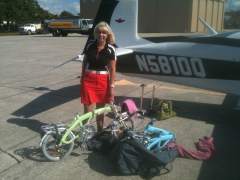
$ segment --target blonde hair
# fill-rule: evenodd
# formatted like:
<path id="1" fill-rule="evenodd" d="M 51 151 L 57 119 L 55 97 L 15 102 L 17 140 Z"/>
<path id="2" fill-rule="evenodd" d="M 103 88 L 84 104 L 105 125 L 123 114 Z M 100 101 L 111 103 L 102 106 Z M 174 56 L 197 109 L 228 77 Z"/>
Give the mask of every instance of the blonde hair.
<path id="1" fill-rule="evenodd" d="M 108 34 L 108 36 L 106 40 L 108 44 L 113 44 L 111 45 L 115 44 L 115 37 L 113 32 L 111 28 L 106 22 L 102 21 L 100 22 L 95 26 L 94 31 L 94 38 L 97 39 L 98 37 L 98 30 L 102 27 L 106 27 L 106 28 L 108 32 L 107 36 Z"/>

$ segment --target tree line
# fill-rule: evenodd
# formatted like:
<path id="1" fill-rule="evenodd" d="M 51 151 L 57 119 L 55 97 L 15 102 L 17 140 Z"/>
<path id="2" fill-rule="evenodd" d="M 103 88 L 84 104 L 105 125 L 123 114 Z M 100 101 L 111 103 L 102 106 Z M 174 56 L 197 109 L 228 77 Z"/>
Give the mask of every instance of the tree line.
<path id="1" fill-rule="evenodd" d="M 64 11 L 59 15 L 53 14 L 42 8 L 40 6 L 37 1 L 38 0 L 1 0 L 0 3 L 0 31 L 16 31 L 18 26 L 26 23 L 41 22 L 42 22 L 47 19 L 50 19 L 62 17 L 68 17 L 75 16 L 70 13 L 66 11 Z"/>
<path id="2" fill-rule="evenodd" d="M 240 27 L 240 11 L 230 11 L 225 13 L 225 17 L 224 28 L 227 29 L 239 29 Z"/>

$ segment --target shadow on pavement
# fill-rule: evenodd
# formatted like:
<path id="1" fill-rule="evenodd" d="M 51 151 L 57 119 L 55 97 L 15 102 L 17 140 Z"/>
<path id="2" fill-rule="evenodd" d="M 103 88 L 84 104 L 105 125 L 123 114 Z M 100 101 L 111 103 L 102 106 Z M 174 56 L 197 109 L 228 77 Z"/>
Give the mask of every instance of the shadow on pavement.
<path id="1" fill-rule="evenodd" d="M 238 124 L 234 123 L 234 124 L 230 122 L 231 123 L 222 123 L 216 124 L 212 135 L 214 138 L 215 146 L 216 150 L 214 155 L 212 159 L 208 161 L 204 161 L 201 167 L 198 180 L 211 180 L 215 179 L 220 180 L 224 180 L 228 179 L 235 180 L 239 180 L 240 178 L 239 166 L 240 158 L 239 151 L 240 153 L 240 133 L 239 128 L 240 130 L 239 122 Z M 230 120 L 231 121 L 230 117 L 229 119 L 225 119 L 226 121 Z"/>
<path id="2" fill-rule="evenodd" d="M 6 121 L 9 123 L 15 124 L 22 127 L 25 127 L 40 134 L 41 136 L 43 135 L 43 131 L 41 130 L 41 126 L 44 125 L 46 125 L 46 123 L 44 123 L 38 120 L 33 119 L 17 118 L 11 118 Z"/>
<path id="3" fill-rule="evenodd" d="M 199 174 L 198 180 L 214 180 L 212 179 L 222 180 L 229 179 L 236 180 L 240 179 L 239 165 L 240 159 L 240 140 L 240 120 L 239 122 L 240 114 L 240 110 L 233 110 L 233 105 L 236 101 L 235 97 L 231 95 L 227 96 L 223 104 L 224 105 L 217 105 L 200 103 L 196 103 L 175 101 L 174 104 L 176 106 L 175 110 L 176 110 L 178 116 L 206 122 L 207 123 L 214 124 L 214 128 L 212 134 L 213 139 L 214 137 L 214 142 L 216 150 L 214 154 L 213 158 L 207 161 L 203 161 Z"/>
<path id="4" fill-rule="evenodd" d="M 11 114 L 20 117 L 28 118 L 60 105 L 70 101 L 74 99 L 79 98 L 80 88 L 80 86 L 78 85 L 74 85 L 72 86 L 66 87 L 56 90 L 48 90 L 50 91 L 38 97 L 29 103 L 22 107 L 16 111 Z M 49 88 L 46 87 L 42 87 L 40 88 L 36 88 L 36 90 L 42 90 L 44 91 Z"/>
<path id="5" fill-rule="evenodd" d="M 46 162 L 48 161 L 44 156 L 40 147 L 30 146 L 31 147 L 26 147 L 15 150 L 14 153 L 15 154 L 22 157 L 23 159 L 27 159 L 40 162 Z"/>

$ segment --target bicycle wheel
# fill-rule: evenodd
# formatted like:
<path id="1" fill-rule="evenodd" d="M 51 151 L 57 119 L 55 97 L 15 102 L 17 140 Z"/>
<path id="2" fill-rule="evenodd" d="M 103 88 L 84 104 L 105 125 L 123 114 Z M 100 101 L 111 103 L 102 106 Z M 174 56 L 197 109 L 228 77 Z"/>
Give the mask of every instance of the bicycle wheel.
<path id="1" fill-rule="evenodd" d="M 88 142 L 96 133 L 97 132 L 95 127 L 93 125 L 87 124 L 88 125 L 84 125 L 81 129 L 79 134 L 79 138 L 77 142 L 78 142 L 81 149 L 82 151 L 83 149 L 83 151 L 88 149 L 88 145 L 87 144 Z"/>
<path id="2" fill-rule="evenodd" d="M 64 144 L 60 146 L 58 146 L 59 139 L 58 138 L 56 132 L 52 132 L 43 137 L 44 138 L 42 141 L 42 151 L 44 155 L 48 160 L 52 161 L 56 161 L 60 160 L 69 155 L 72 151 L 74 147 L 74 142 L 72 142 L 68 144 Z M 72 134 L 70 133 L 68 137 L 67 136 L 67 140 L 73 139 L 74 138 Z M 63 131 L 62 133 L 64 133 Z"/>

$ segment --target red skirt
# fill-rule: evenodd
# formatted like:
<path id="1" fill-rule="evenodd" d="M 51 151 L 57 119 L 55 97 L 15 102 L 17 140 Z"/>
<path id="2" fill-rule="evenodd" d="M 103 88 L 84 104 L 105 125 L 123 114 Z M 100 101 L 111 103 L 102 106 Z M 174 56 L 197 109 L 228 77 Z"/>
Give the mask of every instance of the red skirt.
<path id="1" fill-rule="evenodd" d="M 98 74 L 90 72 L 85 72 L 82 82 L 81 86 L 80 95 L 81 99 L 81 103 L 86 104 L 84 105 L 97 104 L 104 104 L 109 103 L 111 99 L 110 95 L 109 79 L 109 74 Z"/>

